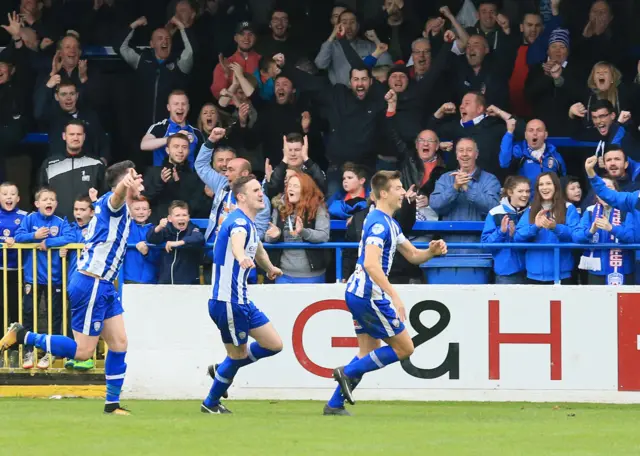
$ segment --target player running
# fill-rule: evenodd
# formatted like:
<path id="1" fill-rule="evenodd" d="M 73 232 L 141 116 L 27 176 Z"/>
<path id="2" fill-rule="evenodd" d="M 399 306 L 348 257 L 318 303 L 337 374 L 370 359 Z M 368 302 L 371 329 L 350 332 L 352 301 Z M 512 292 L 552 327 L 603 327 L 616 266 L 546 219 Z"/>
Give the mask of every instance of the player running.
<path id="1" fill-rule="evenodd" d="M 16 343 L 37 347 L 55 356 L 84 361 L 92 357 L 101 334 L 109 348 L 105 363 L 106 391 L 105 413 L 116 415 L 130 415 L 129 411 L 119 406 L 119 399 L 127 366 L 125 362 L 127 339 L 122 313 L 121 299 L 113 283 L 117 276 L 125 255 L 131 220 L 128 207 L 143 189 L 141 176 L 134 171 L 134 162 L 124 161 L 107 168 L 105 179 L 112 190 L 100 198 L 95 204 L 95 214 L 88 225 L 84 248 L 76 270 L 71 277 L 68 289 L 74 339 L 59 335 L 37 334 L 26 330 L 18 323 L 13 323 L 6 334 L 0 341 L 0 354 L 9 347 Z"/>
<path id="2" fill-rule="evenodd" d="M 222 224 L 214 244 L 212 281 L 213 287 L 212 299 L 209 300 L 209 314 L 219 329 L 228 355 L 224 361 L 209 370 L 213 373 L 214 381 L 208 396 L 201 405 L 201 412 L 218 414 L 231 413 L 219 400 L 224 397 L 238 370 L 242 367 L 276 354 L 282 350 L 282 340 L 268 318 L 249 300 L 247 292 L 247 279 L 255 260 L 261 268 L 265 270 L 270 280 L 282 275 L 282 271 L 272 264 L 258 237 L 254 221 L 258 212 L 265 207 L 263 191 L 260 184 L 253 175 L 238 177 L 232 185 L 232 191 L 237 201 L 237 207 Z M 247 342 L 250 335 L 255 341 L 248 346 Z"/>
<path id="3" fill-rule="evenodd" d="M 351 415 L 344 407 L 345 398 L 351 405 L 355 403 L 352 392 L 361 380 L 363 375 L 409 357 L 414 352 L 414 345 L 403 323 L 406 318 L 405 306 L 388 279 L 396 249 L 412 264 L 419 265 L 434 257 L 448 253 L 444 240 L 432 241 L 427 250 L 418 250 L 405 238 L 397 221 L 393 219 L 393 214 L 400 209 L 406 193 L 402 186 L 399 172 L 380 171 L 371 178 L 371 192 L 376 202 L 376 208 L 369 213 L 365 219 L 359 249 L 359 256 L 355 270 L 348 281 L 345 296 L 346 303 L 353 316 L 360 352 L 348 365 L 336 368 L 332 375 L 339 384 L 332 397 L 324 408 L 323 415 Z M 380 339 L 388 345 L 381 348 Z"/>

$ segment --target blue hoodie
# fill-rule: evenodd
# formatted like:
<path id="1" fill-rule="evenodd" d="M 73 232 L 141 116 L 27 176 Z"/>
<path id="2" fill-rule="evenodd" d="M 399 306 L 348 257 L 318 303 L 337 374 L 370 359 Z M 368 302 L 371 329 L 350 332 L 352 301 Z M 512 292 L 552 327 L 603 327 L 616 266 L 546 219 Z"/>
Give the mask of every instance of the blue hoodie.
<path id="1" fill-rule="evenodd" d="M 35 238 L 35 232 L 42 227 L 46 227 L 50 229 L 50 234 L 44 241 L 47 248 L 58 247 L 71 243 L 75 241 L 75 235 L 66 220 L 55 215 L 49 216 L 45 216 L 38 212 L 32 212 L 24 218 L 20 226 L 16 232 L 15 240 L 19 243 L 39 243 L 43 241 Z M 47 259 L 48 253 L 37 250 L 37 284 L 44 285 L 48 283 L 47 264 Z M 51 255 L 51 272 L 52 284 L 59 285 L 62 283 L 62 276 L 61 259 L 58 252 L 54 251 Z M 33 283 L 33 256 L 31 252 L 26 252 L 24 264 L 24 277 L 25 283 Z"/>
<path id="2" fill-rule="evenodd" d="M 500 205 L 493 208 L 487 216 L 481 238 L 481 243 L 510 243 L 514 242 L 514 238 L 509 236 L 509 232 L 503 234 L 500 228 L 503 217 L 508 214 L 510 219 L 517 225 L 525 210 L 518 212 L 509 202 L 508 198 L 503 198 Z M 491 251 L 494 259 L 494 270 L 497 275 L 507 276 L 518 273 L 525 270 L 525 254 L 524 250 L 518 249 L 505 248 Z"/>
<path id="3" fill-rule="evenodd" d="M 133 282 L 143 284 L 157 284 L 158 280 L 158 261 L 160 257 L 160 250 L 149 248 L 148 255 L 142 255 L 136 248 L 128 248 L 123 265 L 124 275 L 125 282 Z M 140 242 L 146 242 L 148 233 L 154 228 L 154 224 L 139 224 L 132 220 L 130 224 L 130 231 L 128 240 L 128 244 L 136 244 Z"/>
<path id="4" fill-rule="evenodd" d="M 203 254 L 204 241 L 204 236 L 200 230 L 190 221 L 187 227 L 184 231 L 179 231 L 170 223 L 158 233 L 155 232 L 155 228 L 148 231 L 147 238 L 148 243 L 159 245 L 171 241 L 184 241 L 185 245 L 179 248 L 175 248 L 169 253 L 163 250 L 161 253 L 161 263 L 158 283 L 163 284 L 194 284 L 198 283 L 200 262 Z"/>
<path id="5" fill-rule="evenodd" d="M 529 179 L 531 184 L 531 188 L 534 188 L 537 177 L 544 172 L 555 172 L 558 176 L 562 176 L 566 175 L 566 164 L 554 145 L 545 141 L 545 150 L 540 161 L 536 160 L 531 154 L 527 142 L 524 141 L 514 144 L 512 133 L 506 132 L 502 139 L 499 159 L 501 168 L 509 168 L 514 160 L 520 161 L 518 174 Z M 531 192 L 532 200 L 535 192 Z"/>
<path id="6" fill-rule="evenodd" d="M 1 208 L 0 209 L 0 243 L 4 243 L 7 238 L 15 237 L 15 234 L 20 225 L 27 214 L 27 212 L 20 210 L 16 208 L 11 211 L 7 211 Z M 17 270 L 18 264 L 18 254 L 19 250 L 15 249 L 8 249 L 7 254 L 7 270 Z M 3 261 L 3 257 L 0 257 L 0 270 L 4 269 Z"/>
<path id="7" fill-rule="evenodd" d="M 628 213 L 633 219 L 633 223 L 635 227 L 640 227 L 640 191 L 628 192 L 619 192 L 608 188 L 602 178 L 596 175 L 595 177 L 589 179 L 591 186 L 599 197 L 605 202 L 615 208 Z M 636 229 L 634 232 L 634 238 L 631 242 L 640 242 L 640 230 Z"/>
<path id="8" fill-rule="evenodd" d="M 368 200 L 370 192 L 368 185 L 365 189 L 365 195 L 364 199 L 360 198 L 354 198 L 345 202 L 346 192 L 342 189 L 339 190 L 331 196 L 327 202 L 328 210 L 331 218 L 345 220 L 349 218 L 354 214 L 362 210 L 368 209 L 369 205 Z"/>
<path id="9" fill-rule="evenodd" d="M 572 243 L 572 234 L 580 221 L 578 212 L 572 204 L 567 203 L 565 224 L 557 224 L 554 230 L 540 228 L 529 222 L 530 207 L 525 211 L 516 227 L 515 242 L 533 242 L 537 244 Z M 554 255 L 553 250 L 536 250 L 526 250 L 525 259 L 527 277 L 537 281 L 550 282 L 554 280 Z M 565 279 L 571 276 L 574 265 L 572 250 L 564 249 L 560 251 L 560 278 Z"/>
<path id="10" fill-rule="evenodd" d="M 598 213 L 598 217 L 603 216 L 603 210 L 602 205 L 599 204 L 588 207 L 581 219 L 580 225 L 573 231 L 573 241 L 577 243 L 589 243 L 596 244 L 620 242 L 621 243 L 633 243 L 634 231 L 633 217 L 620 210 L 621 222 L 618 226 L 613 224 L 614 210 L 609 215 L 609 220 L 613 227 L 610 233 L 599 228 L 594 235 L 590 231 L 591 227 L 595 219 L 594 212 Z M 633 272 L 635 259 L 632 251 L 628 250 L 624 250 L 618 251 L 618 255 L 621 256 L 622 264 L 617 270 L 614 266 L 610 266 L 610 260 L 612 250 L 586 250 L 583 255 L 580 268 L 587 270 L 592 274 L 602 276 L 615 272 L 622 274 L 629 274 Z M 595 270 L 588 267 L 590 263 L 599 264 L 600 268 Z"/>

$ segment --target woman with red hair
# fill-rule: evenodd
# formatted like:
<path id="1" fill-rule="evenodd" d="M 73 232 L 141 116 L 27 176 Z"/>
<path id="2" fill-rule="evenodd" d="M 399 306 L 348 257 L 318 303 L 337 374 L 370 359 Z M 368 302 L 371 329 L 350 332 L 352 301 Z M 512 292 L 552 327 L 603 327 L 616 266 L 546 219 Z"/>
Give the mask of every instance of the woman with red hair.
<path id="1" fill-rule="evenodd" d="M 271 243 L 285 242 L 289 243 L 296 242 L 323 243 L 329 240 L 330 221 L 324 198 L 324 196 L 311 177 L 301 172 L 297 172 L 288 179 L 284 194 L 284 204 L 278 209 L 274 209 L 272 215 L 272 222 L 265 234 L 264 242 Z M 276 284 L 287 283 L 324 283 L 327 263 L 326 251 L 322 249 L 270 249 L 269 253 L 272 263 L 277 266 L 283 271 L 284 275 L 276 279 Z"/>

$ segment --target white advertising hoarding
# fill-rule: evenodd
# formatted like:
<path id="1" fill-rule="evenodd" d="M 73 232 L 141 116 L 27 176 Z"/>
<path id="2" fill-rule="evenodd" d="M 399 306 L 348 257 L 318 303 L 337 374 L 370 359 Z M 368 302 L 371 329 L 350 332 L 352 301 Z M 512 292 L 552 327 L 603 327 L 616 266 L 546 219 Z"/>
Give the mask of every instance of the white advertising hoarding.
<path id="1" fill-rule="evenodd" d="M 366 375 L 356 391 L 357 399 L 464 400 L 572 400 L 581 401 L 640 402 L 640 393 L 624 392 L 640 388 L 637 339 L 640 327 L 640 297 L 628 286 L 623 294 L 613 287 L 475 286 L 407 286 L 397 287 L 408 312 L 407 327 L 417 347 L 410 360 Z M 230 391 L 231 397 L 275 399 L 327 399 L 335 385 L 329 374 L 333 368 L 348 363 L 357 353 L 352 320 L 344 305 L 344 285 L 258 285 L 250 288 L 251 299 L 272 321 L 284 341 L 284 352 L 240 370 Z M 225 354 L 217 329 L 208 314 L 209 286 L 162 286 L 126 285 L 124 289 L 125 319 L 129 336 L 128 369 L 125 392 L 129 398 L 203 399 L 212 383 L 206 373 L 207 365 L 223 361 Z M 618 331 L 619 321 L 627 321 L 626 331 Z"/>

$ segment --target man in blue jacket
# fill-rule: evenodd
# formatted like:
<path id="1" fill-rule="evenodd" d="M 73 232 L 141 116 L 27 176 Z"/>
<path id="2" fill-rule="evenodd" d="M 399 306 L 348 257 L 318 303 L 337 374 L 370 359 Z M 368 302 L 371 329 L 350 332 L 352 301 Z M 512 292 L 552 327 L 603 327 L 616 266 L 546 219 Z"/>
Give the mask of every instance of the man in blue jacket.
<path id="1" fill-rule="evenodd" d="M 199 229 L 190 220 L 188 203 L 181 201 L 175 201 L 170 205 L 168 218 L 161 220 L 158 226 L 148 232 L 147 241 L 152 244 L 160 244 L 165 243 L 165 252 L 162 256 L 158 283 L 163 284 L 170 284 L 174 285 L 199 283 L 199 267 L 202 256 L 202 248 L 204 244 L 204 237 Z"/>
<path id="2" fill-rule="evenodd" d="M 478 156 L 478 150 L 476 142 L 469 138 L 462 138 L 456 145 L 456 155 L 459 166 L 458 170 L 444 174 L 436 182 L 435 189 L 430 198 L 430 207 L 439 215 L 440 220 L 463 221 L 483 221 L 491 209 L 498 205 L 501 186 L 499 181 L 494 175 L 480 169 L 476 164 Z M 445 238 L 445 242 L 476 242 L 480 241 L 480 235 L 450 235 Z M 464 251 L 456 251 L 461 254 Z"/>
<path id="3" fill-rule="evenodd" d="M 38 210 L 27 215 L 16 232 L 15 241 L 19 243 L 39 243 L 37 257 L 37 277 L 33 277 L 33 255 L 27 253 L 24 264 L 24 285 L 23 318 L 24 327 L 31 331 L 34 327 L 33 303 L 35 299 L 40 300 L 42 295 L 47 296 L 48 283 L 47 249 L 55 247 L 59 247 L 75 241 L 75 237 L 66 220 L 54 215 L 57 205 L 56 193 L 48 188 L 40 188 L 35 195 L 35 205 Z M 52 334 L 62 334 L 62 282 L 61 259 L 58 252 L 52 252 L 51 257 L 51 266 L 50 275 L 52 286 Z M 25 351 L 23 359 L 23 369 L 33 369 L 33 352 Z M 38 368 L 47 369 L 55 358 L 46 354 L 38 364 Z M 37 284 L 37 296 L 34 298 L 34 288 Z"/>
<path id="4" fill-rule="evenodd" d="M 566 166 L 564 160 L 553 144 L 547 141 L 548 133 L 544 122 L 538 119 L 533 119 L 526 124 L 525 133 L 525 140 L 518 142 L 514 141 L 514 133 L 517 122 L 515 118 L 511 118 L 506 121 L 507 131 L 503 137 L 501 142 L 499 159 L 501 168 L 507 169 L 514 163 L 518 163 L 518 174 L 529 179 L 533 190 L 537 177 L 544 172 L 555 172 L 559 177 L 566 175 Z M 531 191 L 531 200 L 535 192 Z"/>

